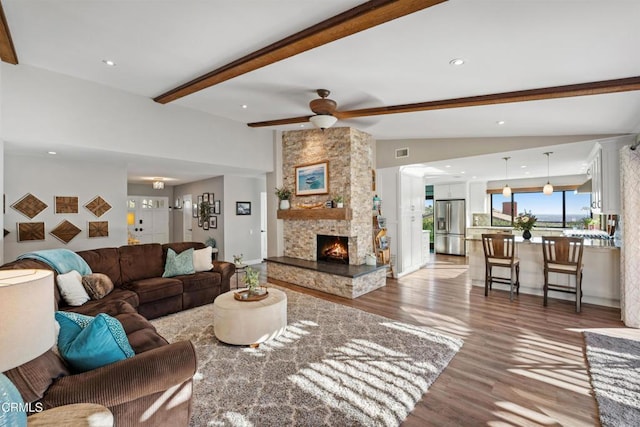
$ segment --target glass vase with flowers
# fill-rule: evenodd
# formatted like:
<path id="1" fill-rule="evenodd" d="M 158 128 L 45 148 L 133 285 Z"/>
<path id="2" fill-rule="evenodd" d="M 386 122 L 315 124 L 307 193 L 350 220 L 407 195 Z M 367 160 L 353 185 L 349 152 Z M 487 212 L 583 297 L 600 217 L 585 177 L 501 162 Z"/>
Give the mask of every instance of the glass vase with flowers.
<path id="1" fill-rule="evenodd" d="M 523 238 L 528 241 L 531 237 L 531 231 L 537 221 L 537 217 L 530 212 L 525 211 L 514 219 L 514 229 L 519 230 L 523 230 Z"/>

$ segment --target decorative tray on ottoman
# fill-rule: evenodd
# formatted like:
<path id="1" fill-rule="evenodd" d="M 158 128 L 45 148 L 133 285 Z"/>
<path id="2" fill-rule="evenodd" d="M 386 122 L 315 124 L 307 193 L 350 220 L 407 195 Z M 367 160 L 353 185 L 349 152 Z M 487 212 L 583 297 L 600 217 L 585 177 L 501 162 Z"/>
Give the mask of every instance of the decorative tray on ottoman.
<path id="1" fill-rule="evenodd" d="M 249 290 L 245 290 L 237 292 L 234 292 L 234 299 L 241 301 L 257 301 L 262 300 L 268 297 L 268 292 L 265 287 L 250 293 Z"/>

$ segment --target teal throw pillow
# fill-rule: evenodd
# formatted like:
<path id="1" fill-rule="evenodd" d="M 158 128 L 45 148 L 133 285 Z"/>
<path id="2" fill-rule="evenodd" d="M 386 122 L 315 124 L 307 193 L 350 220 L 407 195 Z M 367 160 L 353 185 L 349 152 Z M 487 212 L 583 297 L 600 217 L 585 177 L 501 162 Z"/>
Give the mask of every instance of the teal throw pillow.
<path id="1" fill-rule="evenodd" d="M 116 319 L 104 313 L 98 314 L 95 318 L 75 313 L 58 311 L 55 315 L 56 320 L 60 325 L 60 330 L 58 338 L 58 346 L 60 354 L 74 370 L 81 372 L 92 370 L 134 356 L 134 352 L 128 341 L 126 334 L 120 322 Z"/>
<path id="2" fill-rule="evenodd" d="M 165 270 L 162 276 L 166 278 L 181 275 L 191 274 L 195 273 L 193 258 L 194 249 L 188 249 L 178 254 L 170 248 L 167 250 L 167 257 L 165 265 Z"/>

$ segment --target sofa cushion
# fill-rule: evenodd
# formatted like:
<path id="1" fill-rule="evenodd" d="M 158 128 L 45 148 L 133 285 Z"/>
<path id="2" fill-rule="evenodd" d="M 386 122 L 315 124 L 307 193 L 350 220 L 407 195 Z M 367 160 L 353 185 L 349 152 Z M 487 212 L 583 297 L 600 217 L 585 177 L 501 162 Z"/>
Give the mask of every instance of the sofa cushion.
<path id="1" fill-rule="evenodd" d="M 145 304 L 173 296 L 181 295 L 183 291 L 183 286 L 180 280 L 173 278 L 154 277 L 146 279 L 134 281 L 128 284 L 128 289 L 136 293 L 138 296 L 140 304 Z"/>
<path id="2" fill-rule="evenodd" d="M 96 300 L 101 299 L 108 294 L 114 289 L 114 285 L 111 279 L 107 275 L 100 273 L 93 273 L 93 274 L 82 276 L 82 284 L 85 289 L 89 295 L 91 299 Z"/>
<path id="3" fill-rule="evenodd" d="M 111 247 L 109 248 L 103 248 L 81 251 L 78 253 L 88 264 L 94 273 L 102 273 L 108 276 L 116 287 L 120 286 L 122 284 L 118 248 Z"/>
<path id="4" fill-rule="evenodd" d="M 209 271 L 213 268 L 212 259 L 212 247 L 206 247 L 202 249 L 198 249 L 193 251 L 193 260 L 194 270 L 197 272 Z"/>
<path id="5" fill-rule="evenodd" d="M 175 276 L 175 279 L 179 279 L 183 285 L 184 292 L 191 292 L 199 290 L 218 287 L 221 281 L 221 276 L 219 273 L 206 271 L 208 272 L 200 272 L 188 275 Z"/>
<path id="6" fill-rule="evenodd" d="M 82 314 L 93 316 L 97 315 L 99 313 L 105 313 L 114 316 L 120 312 L 119 304 L 125 304 L 128 306 L 134 307 L 132 311 L 136 312 L 135 308 L 139 307 L 139 300 L 137 294 L 131 290 L 116 288 L 110 294 L 99 300 L 91 300 L 81 306 L 75 307 L 61 307 L 62 310 L 76 312 Z"/>
<path id="7" fill-rule="evenodd" d="M 195 273 L 193 258 L 193 249 L 189 249 L 177 254 L 172 249 L 168 249 L 164 271 L 162 277 L 166 278 L 181 275 Z"/>
<path id="8" fill-rule="evenodd" d="M 128 339 L 136 354 L 142 353 L 168 344 L 168 342 L 152 328 L 144 328 L 133 332 L 128 335 Z"/>
<path id="9" fill-rule="evenodd" d="M 155 244 L 129 245 L 118 248 L 120 259 L 121 278 L 123 284 L 129 284 L 138 280 L 157 277 L 161 277 L 164 271 L 164 264 L 163 260 L 162 245 L 153 243 Z"/>
<path id="10" fill-rule="evenodd" d="M 58 338 L 58 347 L 62 356 L 69 364 L 74 369 L 81 372 L 92 370 L 136 355 L 128 342 L 124 329 L 119 321 L 115 318 L 103 313 L 99 314 L 95 317 L 85 316 L 77 313 L 63 312 L 58 311 L 55 315 L 56 320 L 60 325 L 60 332 Z"/>
<path id="11" fill-rule="evenodd" d="M 72 270 L 67 273 L 59 274 L 56 278 L 58 288 L 62 297 L 67 304 L 73 306 L 80 306 L 91 299 L 82 284 L 82 277 L 78 271 Z"/>

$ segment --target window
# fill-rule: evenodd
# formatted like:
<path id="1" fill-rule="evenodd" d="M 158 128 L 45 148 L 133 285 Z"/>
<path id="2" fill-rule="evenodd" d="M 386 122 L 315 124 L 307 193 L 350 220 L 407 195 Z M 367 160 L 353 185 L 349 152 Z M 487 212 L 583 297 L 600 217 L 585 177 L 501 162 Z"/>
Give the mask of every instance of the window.
<path id="1" fill-rule="evenodd" d="M 584 217 L 591 218 L 590 208 L 591 194 L 577 194 L 573 191 L 557 191 L 548 197 L 541 192 L 513 192 L 511 198 L 506 198 L 500 193 L 491 195 L 491 226 L 512 226 L 513 218 L 525 212 L 530 212 L 538 218 L 536 226 L 543 228 L 559 228 L 582 227 Z"/>

